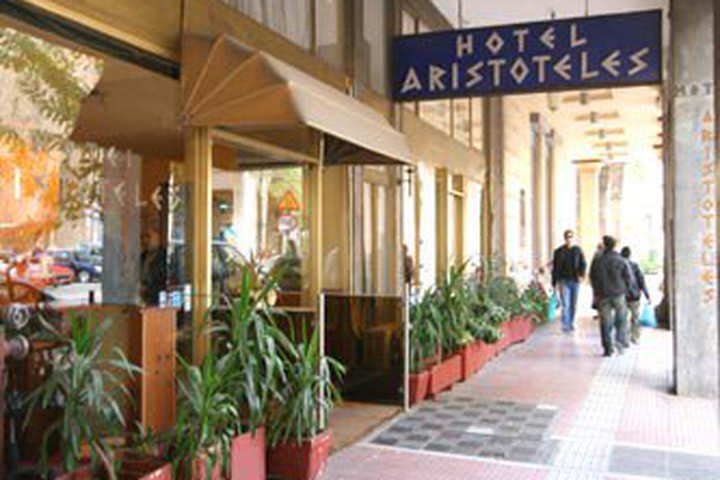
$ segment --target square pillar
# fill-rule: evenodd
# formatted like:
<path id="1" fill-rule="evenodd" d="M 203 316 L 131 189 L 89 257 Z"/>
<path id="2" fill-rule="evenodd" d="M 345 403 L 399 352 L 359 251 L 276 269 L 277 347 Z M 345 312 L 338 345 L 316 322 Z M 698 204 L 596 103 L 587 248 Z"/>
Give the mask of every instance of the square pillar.
<path id="1" fill-rule="evenodd" d="M 193 363 L 200 364 L 209 348 L 209 337 L 203 332 L 212 297 L 211 249 L 212 245 L 212 142 L 209 129 L 205 127 L 191 127 L 186 133 L 185 157 L 187 180 L 190 186 L 190 220 L 187 225 L 185 253 L 189 260 L 192 291 Z"/>
<path id="2" fill-rule="evenodd" d="M 577 182 L 578 186 L 578 214 L 577 223 L 579 242 L 582 249 L 585 254 L 586 258 L 591 258 L 603 234 L 600 230 L 600 191 L 599 172 L 604 163 L 599 160 L 582 160 L 575 162 L 578 178 Z"/>
<path id="3" fill-rule="evenodd" d="M 713 0 L 676 0 L 671 2 L 672 58 L 672 79 L 670 105 L 670 135 L 669 182 L 666 191 L 666 204 L 670 205 L 668 229 L 670 233 L 671 263 L 668 272 L 670 286 L 668 290 L 671 320 L 674 330 L 675 362 L 675 388 L 679 395 L 718 397 L 720 380 L 718 364 L 718 290 L 716 166 L 716 126 L 714 66 L 716 41 L 714 21 L 715 4 Z"/>

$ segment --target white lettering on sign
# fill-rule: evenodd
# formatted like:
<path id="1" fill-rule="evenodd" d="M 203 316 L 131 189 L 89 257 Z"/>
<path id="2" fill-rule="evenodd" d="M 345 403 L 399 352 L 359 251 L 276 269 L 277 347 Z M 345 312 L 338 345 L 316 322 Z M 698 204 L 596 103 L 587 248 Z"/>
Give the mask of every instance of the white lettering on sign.
<path id="1" fill-rule="evenodd" d="M 538 83 L 544 83 L 546 79 L 546 65 L 551 59 L 551 55 L 536 55 L 538 56 L 533 56 L 532 60 L 537 66 Z"/>
<path id="2" fill-rule="evenodd" d="M 422 85 L 414 68 L 411 67 L 406 75 L 401 91 L 401 93 L 405 93 L 409 91 L 415 90 L 422 91 Z"/>
<path id="3" fill-rule="evenodd" d="M 523 82 L 530 72 L 530 69 L 522 58 L 518 58 L 514 63 L 510 71 L 511 75 L 517 84 L 522 84 Z"/>
<path id="4" fill-rule="evenodd" d="M 487 62 L 493 69 L 493 85 L 497 87 L 500 85 L 501 79 L 501 67 L 507 63 L 505 59 L 492 59 Z"/>
<path id="5" fill-rule="evenodd" d="M 595 70 L 589 70 L 588 65 L 588 52 L 582 52 L 581 57 L 581 78 L 584 80 L 595 78 L 599 76 L 599 71 Z"/>
<path id="6" fill-rule="evenodd" d="M 615 77 L 619 77 L 620 73 L 618 69 L 621 64 L 619 58 L 621 54 L 620 50 L 615 50 L 603 60 L 602 65 L 605 70 L 609 73 Z"/>
<path id="7" fill-rule="evenodd" d="M 555 27 L 549 27 L 540 37 L 541 42 L 549 48 L 549 49 L 554 50 L 555 46 Z"/>
<path id="8" fill-rule="evenodd" d="M 497 54 L 503 47 L 505 43 L 501 36 L 497 32 L 493 32 L 486 41 L 486 46 L 493 54 Z"/>
<path id="9" fill-rule="evenodd" d="M 457 62 L 452 63 L 451 71 L 451 75 L 452 89 L 457 90 L 459 86 L 459 66 Z"/>
<path id="10" fill-rule="evenodd" d="M 473 38 L 472 34 L 461 34 L 457 36 L 456 43 L 456 54 L 458 59 L 462 58 L 465 55 L 472 55 L 474 50 Z"/>
<path id="11" fill-rule="evenodd" d="M 469 68 L 467 72 L 472 78 L 468 80 L 466 84 L 466 88 L 470 88 L 482 81 L 484 77 L 483 78 L 482 74 L 478 71 L 484 67 L 484 62 L 480 61 L 475 64 Z"/>
<path id="12" fill-rule="evenodd" d="M 525 39 L 529 33 L 529 29 L 525 28 L 526 29 L 518 29 L 513 31 L 513 35 L 515 36 L 517 40 L 518 50 L 520 53 L 524 53 L 526 48 Z"/>
<path id="13" fill-rule="evenodd" d="M 445 86 L 441 78 L 446 74 L 446 70 L 434 65 L 430 65 L 429 70 L 429 76 L 430 80 L 429 87 L 430 91 L 434 91 L 438 90 L 443 91 L 445 90 Z"/>
<path id="14" fill-rule="evenodd" d="M 562 57 L 562 59 L 553 65 L 553 70 L 560 76 L 566 80 L 571 80 L 571 72 L 572 66 L 570 62 L 571 58 L 570 54 L 567 54 Z"/>
<path id="15" fill-rule="evenodd" d="M 646 47 L 631 55 L 630 59 L 633 63 L 634 67 L 628 71 L 629 76 L 633 76 L 639 73 L 648 67 L 648 63 L 641 58 L 645 56 L 649 53 L 649 48 Z"/>
<path id="16" fill-rule="evenodd" d="M 578 47 L 587 44 L 587 38 L 579 38 L 578 27 L 576 23 L 572 23 L 570 29 L 571 35 L 570 44 L 572 48 Z"/>

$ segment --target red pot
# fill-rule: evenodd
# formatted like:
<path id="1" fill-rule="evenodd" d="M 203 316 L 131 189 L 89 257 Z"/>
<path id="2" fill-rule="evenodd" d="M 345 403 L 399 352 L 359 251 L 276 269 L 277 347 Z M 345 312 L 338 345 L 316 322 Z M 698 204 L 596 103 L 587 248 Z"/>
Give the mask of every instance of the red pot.
<path id="1" fill-rule="evenodd" d="M 486 361 L 486 352 L 482 342 L 478 340 L 471 344 L 466 346 L 461 352 L 463 361 L 462 370 L 462 381 L 466 380 L 475 373 L 480 370 Z"/>
<path id="2" fill-rule="evenodd" d="M 462 378 L 462 354 L 455 354 L 445 360 L 431 370 L 430 385 L 430 395 L 436 395 L 442 391 L 451 387 Z"/>
<path id="3" fill-rule="evenodd" d="M 513 321 L 512 319 L 501 324 L 501 329 L 503 333 L 502 337 L 497 344 L 497 351 L 498 353 L 508 348 L 512 342 L 513 336 L 513 329 L 512 325 Z"/>
<path id="4" fill-rule="evenodd" d="M 265 428 L 259 428 L 254 433 L 246 433 L 234 438 L 231 445 L 231 457 L 230 462 L 231 476 L 231 480 L 265 480 L 266 476 L 265 451 L 266 451 L 266 433 Z"/>
<path id="5" fill-rule="evenodd" d="M 329 454 L 332 441 L 332 435 L 330 429 L 314 437 L 299 444 L 293 441 L 279 444 L 268 449 L 267 471 L 270 475 L 285 480 L 313 480 L 319 476 L 325 468 Z"/>
<path id="6" fill-rule="evenodd" d="M 207 459 L 204 455 L 193 459 L 191 467 L 192 469 L 191 476 L 191 480 L 222 480 L 221 470 L 222 462 L 220 458 L 216 459 L 210 475 L 207 474 Z"/>
<path id="7" fill-rule="evenodd" d="M 410 406 L 418 403 L 425 399 L 428 393 L 429 382 L 430 378 L 430 372 L 426 370 L 416 374 L 411 374 L 409 377 L 409 396 Z"/>
<path id="8" fill-rule="evenodd" d="M 72 472 L 58 475 L 58 476 L 53 477 L 57 480 L 93 480 L 94 476 L 92 467 L 82 467 Z"/>
<path id="9" fill-rule="evenodd" d="M 150 458 L 127 458 L 122 461 L 118 476 L 118 480 L 172 480 L 172 468 L 170 464 L 164 463 L 158 459 Z"/>

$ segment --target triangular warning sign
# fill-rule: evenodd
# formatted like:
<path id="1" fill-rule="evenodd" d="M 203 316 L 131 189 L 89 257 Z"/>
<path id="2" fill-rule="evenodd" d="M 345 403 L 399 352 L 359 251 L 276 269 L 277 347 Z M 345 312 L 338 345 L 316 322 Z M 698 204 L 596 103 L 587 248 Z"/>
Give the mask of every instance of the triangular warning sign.
<path id="1" fill-rule="evenodd" d="M 291 190 L 287 190 L 283 195 L 279 202 L 277 206 L 278 210 L 285 211 L 297 211 L 301 208 L 299 203 L 295 195 Z"/>
<path id="2" fill-rule="evenodd" d="M 702 123 L 712 123 L 713 121 L 713 117 L 710 112 L 711 111 L 707 111 L 702 121 L 704 122 Z"/>

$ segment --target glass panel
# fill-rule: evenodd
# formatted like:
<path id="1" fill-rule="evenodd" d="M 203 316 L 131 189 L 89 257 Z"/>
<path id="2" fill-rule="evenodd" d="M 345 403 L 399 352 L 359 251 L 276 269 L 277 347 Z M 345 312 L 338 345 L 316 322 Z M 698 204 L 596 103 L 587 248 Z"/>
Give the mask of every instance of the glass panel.
<path id="1" fill-rule="evenodd" d="M 449 197 L 447 228 L 448 236 L 447 234 L 448 248 L 447 256 L 448 262 L 448 266 L 454 266 L 458 253 L 456 249 L 457 243 L 456 235 L 457 209 L 455 208 L 456 196 L 451 194 Z"/>
<path id="2" fill-rule="evenodd" d="M 472 147 L 481 151 L 483 150 L 483 117 L 482 98 L 473 98 L 471 100 L 472 106 L 471 113 Z"/>
<path id="3" fill-rule="evenodd" d="M 236 294 L 239 288 L 239 265 L 250 261 L 268 272 L 276 266 L 282 268 L 283 276 L 279 280 L 281 297 L 298 296 L 303 289 L 302 265 L 307 249 L 306 241 L 307 235 L 301 201 L 303 197 L 303 172 L 301 167 L 266 169 L 246 171 L 215 169 L 213 173 L 212 214 L 213 249 L 212 256 L 213 292 L 231 295 Z"/>
<path id="4" fill-rule="evenodd" d="M 310 0 L 221 0 L 225 3 L 233 7 L 259 22 L 263 24 L 297 44 L 305 48 L 310 48 L 311 31 L 310 12 Z"/>
<path id="5" fill-rule="evenodd" d="M 388 246 L 391 240 L 387 236 L 387 225 L 386 204 L 387 200 L 386 187 L 380 185 L 376 187 L 377 195 L 376 201 L 377 205 L 375 222 L 377 235 L 375 240 L 377 247 L 377 265 L 376 269 L 378 276 L 377 289 L 375 293 L 381 294 L 388 293 L 390 289 L 390 265 L 389 250 Z"/>
<path id="6" fill-rule="evenodd" d="M 104 148 L 94 144 L 69 141 L 69 136 L 76 128 L 81 108 L 93 108 L 97 100 L 88 96 L 98 86 L 105 67 L 102 60 L 56 45 L 10 29 L 0 29 L 0 79 L 3 100 L 0 104 L 0 201 L 4 207 L 0 213 L 0 303 L 11 301 L 34 301 L 44 296 L 57 306 L 104 301 L 121 304 L 139 304 L 141 294 L 150 303 L 157 301 L 157 294 L 165 285 L 165 255 L 161 247 L 160 224 L 156 222 L 144 234 L 144 245 L 153 245 L 152 260 L 145 254 L 141 265 L 139 185 L 140 181 L 141 157 L 129 151 Z M 152 293 L 140 288 L 140 276 L 151 264 L 157 287 Z M 111 102 L 103 107 L 103 114 L 109 117 L 118 114 Z M 17 283 L 24 284 L 21 294 L 9 285 Z"/>
<path id="7" fill-rule="evenodd" d="M 453 101 L 454 114 L 453 119 L 454 124 L 453 133 L 455 138 L 466 146 L 470 146 L 470 100 L 461 99 L 457 99 Z"/>
<path id="8" fill-rule="evenodd" d="M 316 46 L 318 56 L 339 69 L 343 69 L 342 56 L 342 37 L 340 25 L 342 14 L 342 3 L 338 0 L 316 0 Z"/>
<path id="9" fill-rule="evenodd" d="M 420 117 L 432 125 L 449 135 L 451 132 L 450 100 L 434 100 L 432 101 L 427 101 L 419 102 L 419 107 Z"/>
<path id="10" fill-rule="evenodd" d="M 361 68 L 361 81 L 379 93 L 386 93 L 387 51 L 386 4 L 385 0 L 363 0 L 362 36 L 359 42 L 357 54 L 357 60 Z"/>
<path id="11" fill-rule="evenodd" d="M 363 184 L 363 216 L 362 223 L 363 233 L 363 254 L 362 259 L 363 271 L 362 279 L 363 293 L 370 293 L 372 290 L 373 268 L 373 264 L 372 260 L 374 251 L 373 232 L 373 185 L 367 182 Z"/>

